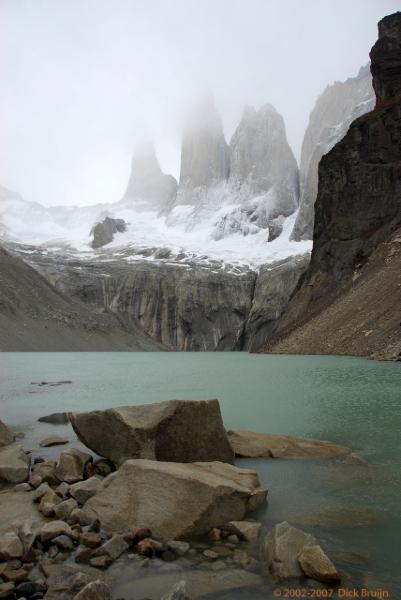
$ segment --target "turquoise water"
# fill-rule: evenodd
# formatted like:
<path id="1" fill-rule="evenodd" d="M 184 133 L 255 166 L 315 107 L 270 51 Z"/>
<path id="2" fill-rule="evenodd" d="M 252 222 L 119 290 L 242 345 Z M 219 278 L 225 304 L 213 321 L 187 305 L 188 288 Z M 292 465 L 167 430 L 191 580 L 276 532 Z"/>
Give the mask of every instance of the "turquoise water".
<path id="1" fill-rule="evenodd" d="M 115 405 L 146 403 L 169 399 L 194 399 L 219 398 L 226 428 L 237 428 L 325 439 L 348 445 L 370 462 L 370 467 L 345 465 L 338 461 L 242 460 L 237 464 L 256 468 L 269 491 L 269 506 L 259 516 L 266 525 L 285 519 L 314 533 L 336 559 L 339 566 L 361 585 L 368 580 L 370 587 L 375 582 L 395 593 L 401 589 L 401 517 L 400 512 L 401 480 L 401 364 L 381 363 L 362 359 L 338 357 L 272 356 L 237 353 L 4 353 L 0 355 L 0 418 L 17 429 L 26 432 L 25 445 L 32 448 L 40 437 L 54 431 L 53 426 L 37 424 L 37 417 L 51 412 L 103 408 Z M 71 384 L 54 387 L 32 385 L 30 382 L 72 380 Z M 340 519 L 328 522 L 321 510 L 337 510 Z M 344 551 L 353 552 L 354 556 L 344 555 Z"/>

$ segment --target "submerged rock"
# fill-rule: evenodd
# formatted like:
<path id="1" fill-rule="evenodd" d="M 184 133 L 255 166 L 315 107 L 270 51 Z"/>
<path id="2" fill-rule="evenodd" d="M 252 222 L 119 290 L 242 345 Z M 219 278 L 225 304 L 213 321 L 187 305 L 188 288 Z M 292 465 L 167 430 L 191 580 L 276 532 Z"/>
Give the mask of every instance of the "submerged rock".
<path id="1" fill-rule="evenodd" d="M 240 568 L 229 568 L 217 573 L 208 571 L 194 570 L 189 570 L 185 571 L 186 591 L 190 598 L 205 598 L 213 594 L 222 594 L 226 595 L 232 591 L 232 593 L 241 594 L 241 590 L 251 589 L 261 586 L 263 582 L 262 578 L 257 574 L 248 572 Z M 182 573 L 164 573 L 158 572 L 150 577 L 145 575 L 141 578 L 136 575 L 134 586 L 132 580 L 119 585 L 116 590 L 117 597 L 125 597 L 131 600 L 142 600 L 145 598 L 159 598 L 162 590 L 168 590 L 178 582 L 182 577 Z"/>
<path id="2" fill-rule="evenodd" d="M 111 600 L 111 590 L 109 585 L 104 582 L 100 580 L 96 580 L 87 584 L 75 597 L 74 595 L 74 600 Z"/>
<path id="3" fill-rule="evenodd" d="M 42 440 L 39 445 L 42 447 L 49 447 L 57 445 L 63 445 L 67 444 L 69 440 L 68 439 L 57 436 L 51 436 Z"/>
<path id="4" fill-rule="evenodd" d="M 13 444 L 0 448 L 0 481 L 17 484 L 18 483 L 26 482 L 29 476 L 30 458 L 24 451 L 21 446 Z"/>
<path id="5" fill-rule="evenodd" d="M 292 526 L 285 521 L 274 526 L 265 538 L 263 548 L 265 563 L 275 581 L 281 581 L 290 578 L 302 576 L 303 573 L 298 562 L 298 558 L 305 547 L 316 545 L 316 540 L 312 535 L 304 533 L 303 531 Z"/>
<path id="6" fill-rule="evenodd" d="M 190 596 L 187 595 L 186 590 L 186 584 L 185 580 L 181 580 L 173 586 L 169 592 L 163 596 L 161 600 L 190 600 Z"/>
<path id="7" fill-rule="evenodd" d="M 39 418 L 38 421 L 41 422 L 55 424 L 67 424 L 69 421 L 69 417 L 67 412 L 60 412 L 56 413 L 53 413 Z"/>
<path id="8" fill-rule="evenodd" d="M 155 404 L 121 407 L 100 411 L 77 413 L 71 413 L 70 418 L 74 430 L 79 438 L 88 448 L 118 464 L 129 458 L 146 458 L 156 460 L 187 462 L 218 460 L 233 463 L 234 455 L 224 429 L 218 400 L 194 401 L 182 401 L 174 400 Z"/>
<path id="9" fill-rule="evenodd" d="M 236 456 L 253 458 L 260 457 L 283 458 L 331 458 L 348 455 L 353 451 L 349 448 L 332 442 L 319 440 L 314 440 L 291 436 L 260 433 L 236 430 L 230 430 L 227 432 L 228 438 Z"/>
<path id="10" fill-rule="evenodd" d="M 225 463 L 217 462 L 194 463 L 190 464 L 166 462 L 159 462 L 152 460 L 127 460 L 117 472 L 106 478 L 102 490 L 87 502 L 83 510 L 89 521 L 98 518 L 107 532 L 116 532 L 151 525 L 153 534 L 167 539 L 182 538 L 204 534 L 213 528 L 233 520 L 242 520 L 247 513 L 255 509 L 264 502 L 267 492 L 261 487 L 256 471 L 241 469 Z"/>
<path id="11" fill-rule="evenodd" d="M 46 596 L 46 600 L 70 600 L 90 583 L 100 580 L 111 587 L 111 579 L 100 571 L 83 564 L 77 565 L 66 563 L 54 564 L 47 567 L 48 577 L 47 581 L 48 589 Z"/>

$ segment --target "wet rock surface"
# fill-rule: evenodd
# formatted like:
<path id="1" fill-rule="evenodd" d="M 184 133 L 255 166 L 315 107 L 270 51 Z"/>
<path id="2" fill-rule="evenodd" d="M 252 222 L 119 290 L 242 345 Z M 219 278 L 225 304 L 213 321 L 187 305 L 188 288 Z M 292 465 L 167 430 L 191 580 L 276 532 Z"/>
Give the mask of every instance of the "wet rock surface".
<path id="1" fill-rule="evenodd" d="M 233 463 L 234 456 L 223 426 L 218 400 L 208 400 L 204 401 L 168 401 L 156 404 L 129 406 L 85 413 L 72 413 L 70 417 L 71 423 L 77 435 L 87 447 L 118 464 L 129 458 L 149 458 L 159 460 L 186 462 L 218 460 Z M 118 438 L 119 444 L 115 443 Z"/>
<path id="2" fill-rule="evenodd" d="M 353 451 L 349 448 L 332 442 L 319 440 L 313 440 L 291 436 L 250 432 L 235 430 L 228 430 L 227 435 L 236 456 L 245 457 L 297 458 L 331 458 L 347 456 Z"/>
<path id="3" fill-rule="evenodd" d="M 106 479 L 103 489 L 85 504 L 84 512 L 90 520 L 99 519 L 106 531 L 113 532 L 123 531 L 128 528 L 142 527 L 152 521 L 152 531 L 163 538 L 183 538 L 204 534 L 215 526 L 233 520 L 241 520 L 245 515 L 263 504 L 267 492 L 261 487 L 255 471 L 240 469 L 220 462 L 184 464 L 180 463 L 158 462 L 147 460 L 127 460 L 117 472 Z M 158 497 L 163 489 L 163 504 L 161 505 Z"/>

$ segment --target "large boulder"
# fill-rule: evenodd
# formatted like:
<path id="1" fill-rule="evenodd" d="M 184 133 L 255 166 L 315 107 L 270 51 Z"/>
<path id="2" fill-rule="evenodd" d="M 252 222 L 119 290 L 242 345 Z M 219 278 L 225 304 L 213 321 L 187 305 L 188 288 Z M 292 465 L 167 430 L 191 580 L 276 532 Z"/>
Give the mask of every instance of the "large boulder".
<path id="1" fill-rule="evenodd" d="M 85 477 L 88 464 L 93 461 L 92 456 L 75 448 L 69 448 L 61 453 L 55 470 L 55 474 L 58 479 L 67 483 L 72 484 L 83 480 Z"/>
<path id="2" fill-rule="evenodd" d="M 78 437 L 88 448 L 118 464 L 130 458 L 143 458 L 155 460 L 181 462 L 212 461 L 216 460 L 233 464 L 234 454 L 228 441 L 223 424 L 218 400 L 194 401 L 182 401 L 174 400 L 154 404 L 122 407 L 99 411 L 71 413 L 70 421 Z"/>
<path id="3" fill-rule="evenodd" d="M 242 469 L 220 462 L 195 463 L 191 464 L 153 461 L 153 460 L 127 460 L 117 472 L 109 476 L 104 482 L 102 490 L 88 501 L 83 509 L 88 520 L 99 519 L 107 532 L 123 532 L 130 528 L 151 527 L 154 535 L 169 539 L 177 539 L 204 534 L 213 528 L 234 520 L 242 520 L 247 513 L 255 509 L 264 502 L 267 492 L 261 487 L 257 474 L 254 470 Z"/>
<path id="4" fill-rule="evenodd" d="M 15 444 L 0 448 L 0 481 L 4 481 L 10 483 L 21 483 L 27 481 L 29 475 L 30 457 L 26 454 L 21 446 Z"/>
<path id="5" fill-rule="evenodd" d="M 109 217 L 105 217 L 103 221 L 96 223 L 93 227 L 90 233 L 93 237 L 92 246 L 94 249 L 99 248 L 109 243 L 113 240 L 115 233 L 121 233 L 126 231 L 126 222 L 122 219 L 117 219 Z"/>
<path id="6" fill-rule="evenodd" d="M 347 455 L 352 452 L 350 448 L 329 441 L 308 439 L 299 437 L 235 430 L 228 430 L 228 438 L 236 456 L 254 458 L 258 457 L 273 458 L 309 458 L 314 459 L 327 458 L 333 458 Z"/>
<path id="7" fill-rule="evenodd" d="M 310 578 L 324 583 L 337 584 L 341 582 L 341 576 L 332 562 L 319 545 L 315 545 L 304 548 L 298 558 L 299 565 L 306 576 Z"/>
<path id="8" fill-rule="evenodd" d="M 3 447 L 9 445 L 14 442 L 14 435 L 10 429 L 0 420 L 0 447 Z"/>
<path id="9" fill-rule="evenodd" d="M 272 530 L 268 533 L 264 541 L 263 550 L 265 563 L 275 581 L 281 581 L 289 578 L 300 577 L 304 574 L 300 567 L 298 559 L 305 547 L 316 545 L 316 540 L 313 536 L 302 531 L 292 526 L 285 521 L 274 526 Z"/>

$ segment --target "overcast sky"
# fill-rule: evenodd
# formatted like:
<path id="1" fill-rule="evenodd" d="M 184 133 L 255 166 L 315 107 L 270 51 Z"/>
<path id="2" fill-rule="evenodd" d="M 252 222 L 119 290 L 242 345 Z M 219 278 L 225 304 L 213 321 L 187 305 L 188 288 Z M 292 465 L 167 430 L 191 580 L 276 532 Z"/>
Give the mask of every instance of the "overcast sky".
<path id="1" fill-rule="evenodd" d="M 377 36 L 377 20 L 400 8 L 398 0 L 0 0 L 0 184 L 20 193 L 27 199 L 47 204 L 86 204 L 117 201 L 123 193 L 128 179 L 131 151 L 143 139 L 153 137 L 163 170 L 179 176 L 180 130 L 183 114 L 198 95 L 210 89 L 222 116 L 226 135 L 229 140 L 246 103 L 257 107 L 266 102 L 271 102 L 284 117 L 289 141 L 298 159 L 305 127 L 316 99 L 328 83 L 355 75 L 361 65 L 367 64 L 369 51 Z"/>

